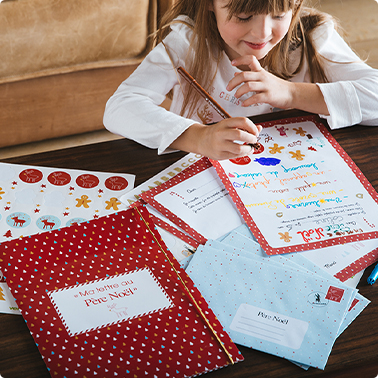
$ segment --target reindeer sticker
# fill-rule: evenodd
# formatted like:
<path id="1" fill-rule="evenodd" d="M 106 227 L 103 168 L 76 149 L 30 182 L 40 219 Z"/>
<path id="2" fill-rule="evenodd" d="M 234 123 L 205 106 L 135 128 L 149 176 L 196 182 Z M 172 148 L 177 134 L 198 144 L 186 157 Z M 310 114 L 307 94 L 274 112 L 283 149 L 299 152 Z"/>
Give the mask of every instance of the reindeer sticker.
<path id="1" fill-rule="evenodd" d="M 71 180 L 71 176 L 66 172 L 61 171 L 57 171 L 52 173 L 48 176 L 48 180 L 52 185 L 59 186 L 63 186 L 68 184 Z"/>
<path id="2" fill-rule="evenodd" d="M 105 181 L 105 187 L 111 190 L 117 191 L 125 189 L 128 185 L 128 181 L 124 178 L 120 176 L 112 176 Z"/>
<path id="3" fill-rule="evenodd" d="M 61 222 L 59 218 L 55 216 L 51 215 L 47 215 L 40 217 L 36 222 L 36 223 L 39 229 L 41 229 L 43 231 L 48 231 L 59 228 L 61 224 Z"/>
<path id="4" fill-rule="evenodd" d="M 26 183 L 31 184 L 36 183 L 42 180 L 43 176 L 43 174 L 40 170 L 34 169 L 26 169 L 22 171 L 19 176 L 22 181 Z"/>
<path id="5" fill-rule="evenodd" d="M 54 225 L 55 227 L 55 223 L 54 222 L 50 222 L 46 219 L 42 219 L 44 220 L 41 220 L 43 224 L 44 224 L 43 229 L 51 229 L 49 230 L 53 229 Z"/>
<path id="6" fill-rule="evenodd" d="M 6 219 L 6 222 L 10 227 L 15 228 L 24 228 L 28 226 L 31 222 L 31 219 L 29 215 L 25 213 L 19 212 L 18 212 L 10 214 Z"/>
<path id="7" fill-rule="evenodd" d="M 17 216 L 15 216 L 10 219 L 13 219 L 14 223 L 13 224 L 14 227 L 23 227 L 23 226 L 26 222 L 26 220 L 22 219 L 21 219 Z"/>
<path id="8" fill-rule="evenodd" d="M 78 176 L 76 180 L 77 185 L 82 188 L 89 189 L 95 187 L 99 184 L 99 180 L 97 176 L 90 174 L 83 174 L 79 176 Z"/>

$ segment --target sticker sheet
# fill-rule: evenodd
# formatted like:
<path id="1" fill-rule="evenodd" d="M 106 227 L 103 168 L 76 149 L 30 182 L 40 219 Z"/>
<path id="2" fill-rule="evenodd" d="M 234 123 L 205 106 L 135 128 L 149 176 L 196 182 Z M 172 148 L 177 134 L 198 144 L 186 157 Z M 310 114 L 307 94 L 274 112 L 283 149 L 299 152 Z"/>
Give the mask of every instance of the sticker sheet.
<path id="1" fill-rule="evenodd" d="M 282 120 L 263 124 L 264 128 L 260 135 L 261 147 L 252 155 L 239 159 L 212 162 L 247 224 L 262 247 L 267 254 L 277 254 L 324 248 L 328 246 L 378 238 L 378 214 L 377 193 L 358 168 L 337 142 L 315 116 Z"/>
<path id="2" fill-rule="evenodd" d="M 54 230 L 100 217 L 126 208 L 118 198 L 134 187 L 135 176 L 130 174 L 119 174 L 30 166 L 0 163 L 0 242 L 18 238 L 24 236 Z"/>

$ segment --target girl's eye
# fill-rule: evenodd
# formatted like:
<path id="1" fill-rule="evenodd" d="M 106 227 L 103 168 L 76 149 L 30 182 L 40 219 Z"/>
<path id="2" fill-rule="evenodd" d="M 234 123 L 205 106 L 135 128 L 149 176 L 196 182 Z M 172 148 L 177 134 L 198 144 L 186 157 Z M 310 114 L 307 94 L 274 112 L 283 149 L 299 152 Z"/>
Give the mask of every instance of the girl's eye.
<path id="1" fill-rule="evenodd" d="M 253 16 L 252 15 L 248 16 L 244 16 L 244 15 L 242 16 L 240 15 L 236 17 L 239 22 L 246 22 L 252 19 Z"/>
<path id="2" fill-rule="evenodd" d="M 273 15 L 273 18 L 278 20 L 283 19 L 286 15 L 286 13 L 281 13 L 283 14 Z"/>

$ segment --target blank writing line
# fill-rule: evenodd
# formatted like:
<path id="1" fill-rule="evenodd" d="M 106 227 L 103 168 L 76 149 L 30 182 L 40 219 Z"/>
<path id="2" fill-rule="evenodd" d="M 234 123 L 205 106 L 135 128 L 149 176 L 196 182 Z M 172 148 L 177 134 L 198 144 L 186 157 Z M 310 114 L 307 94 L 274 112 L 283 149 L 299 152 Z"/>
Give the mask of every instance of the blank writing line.
<path id="1" fill-rule="evenodd" d="M 285 335 L 283 334 L 278 333 L 274 331 L 273 331 L 263 328 L 258 328 L 261 329 L 263 331 L 271 333 L 282 337 L 283 336 Z M 239 324 L 242 324 L 251 328 L 254 328 L 254 326 L 250 324 L 242 322 L 239 322 Z"/>
<path id="2" fill-rule="evenodd" d="M 266 334 L 261 334 L 257 332 L 254 332 L 248 329 L 245 329 L 241 327 L 237 326 L 236 328 L 242 330 L 243 332 L 247 332 L 257 335 L 257 336 L 261 336 L 266 338 L 278 341 L 281 341 L 281 339 L 272 337 L 270 336 L 264 335 Z"/>
<path id="3" fill-rule="evenodd" d="M 206 182 L 208 183 L 204 183 L 204 184 L 197 187 L 196 190 L 197 190 L 204 187 L 205 186 L 206 186 L 213 183 L 215 181 L 219 181 L 217 180 L 219 179 L 216 178 L 212 179 L 213 180 Z"/>
<path id="4" fill-rule="evenodd" d="M 257 323 L 262 324 L 269 327 L 274 328 L 275 328 L 281 331 L 285 331 L 285 328 L 284 328 L 277 326 L 270 325 L 265 323 L 266 322 L 261 322 L 245 317 L 241 316 L 240 318 Z"/>

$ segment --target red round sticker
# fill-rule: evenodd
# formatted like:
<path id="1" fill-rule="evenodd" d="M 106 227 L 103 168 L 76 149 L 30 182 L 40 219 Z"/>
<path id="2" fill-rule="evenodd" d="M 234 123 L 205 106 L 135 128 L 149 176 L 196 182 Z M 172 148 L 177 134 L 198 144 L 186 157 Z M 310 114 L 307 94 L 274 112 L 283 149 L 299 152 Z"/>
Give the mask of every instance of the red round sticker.
<path id="1" fill-rule="evenodd" d="M 231 162 L 238 165 L 246 165 L 250 163 L 251 161 L 251 159 L 247 156 L 242 157 L 233 159 L 230 159 L 230 163 Z"/>
<path id="2" fill-rule="evenodd" d="M 80 187 L 89 189 L 95 187 L 99 184 L 99 180 L 97 176 L 90 174 L 83 174 L 79 176 L 78 176 L 76 180 L 77 185 Z"/>
<path id="3" fill-rule="evenodd" d="M 260 143 L 259 142 L 259 147 L 254 149 L 253 154 L 259 154 L 263 152 L 264 150 L 264 146 Z"/>
<path id="4" fill-rule="evenodd" d="M 107 189 L 116 191 L 125 189 L 128 185 L 128 181 L 124 178 L 120 176 L 113 176 L 106 179 L 105 184 L 105 185 Z"/>
<path id="5" fill-rule="evenodd" d="M 40 171 L 39 170 L 30 168 L 31 169 L 26 169 L 22 171 L 19 175 L 20 178 L 23 182 L 28 183 L 36 183 L 42 180 L 43 176 L 43 173 Z"/>
<path id="6" fill-rule="evenodd" d="M 67 185 L 71 180 L 71 175 L 63 171 L 56 171 L 51 173 L 50 174 L 48 177 L 48 181 L 53 185 L 58 186 L 62 186 Z"/>

